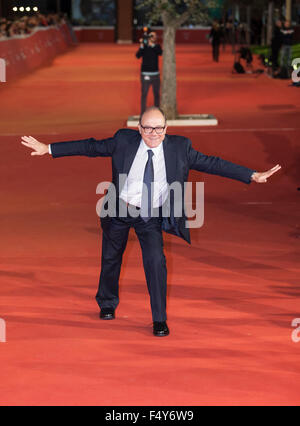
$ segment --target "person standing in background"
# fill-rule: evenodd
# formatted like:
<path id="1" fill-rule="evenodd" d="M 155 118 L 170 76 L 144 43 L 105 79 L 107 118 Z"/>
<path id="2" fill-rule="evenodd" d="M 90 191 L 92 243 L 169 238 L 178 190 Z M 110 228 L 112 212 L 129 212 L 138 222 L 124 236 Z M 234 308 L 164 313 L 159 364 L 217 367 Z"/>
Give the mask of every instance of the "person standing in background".
<path id="1" fill-rule="evenodd" d="M 271 43 L 271 49 L 272 53 L 271 56 L 272 64 L 272 68 L 273 72 L 277 70 L 279 67 L 278 59 L 282 41 L 281 33 L 282 23 L 280 20 L 277 20 L 275 24 L 273 36 Z"/>
<path id="2" fill-rule="evenodd" d="M 280 55 L 280 65 L 282 69 L 284 68 L 288 70 L 291 66 L 292 58 L 292 50 L 293 38 L 294 30 L 291 26 L 291 22 L 287 20 L 286 20 L 283 27 L 280 31 L 281 31 L 281 37 L 282 43 Z"/>
<path id="3" fill-rule="evenodd" d="M 157 36 L 155 32 L 151 32 L 148 34 L 144 34 L 144 37 L 140 39 L 140 47 L 135 56 L 139 59 L 142 58 L 141 73 L 141 115 L 146 109 L 147 97 L 150 86 L 152 86 L 154 98 L 154 106 L 159 107 L 160 105 L 160 83 L 159 60 L 159 56 L 163 54 L 161 46 L 157 42 Z"/>
<path id="4" fill-rule="evenodd" d="M 223 33 L 221 28 L 218 22 L 217 21 L 213 21 L 213 23 L 211 31 L 209 37 L 211 41 L 212 45 L 212 50 L 213 60 L 216 62 L 220 61 L 219 60 L 219 54 L 221 41 L 223 37 Z"/>

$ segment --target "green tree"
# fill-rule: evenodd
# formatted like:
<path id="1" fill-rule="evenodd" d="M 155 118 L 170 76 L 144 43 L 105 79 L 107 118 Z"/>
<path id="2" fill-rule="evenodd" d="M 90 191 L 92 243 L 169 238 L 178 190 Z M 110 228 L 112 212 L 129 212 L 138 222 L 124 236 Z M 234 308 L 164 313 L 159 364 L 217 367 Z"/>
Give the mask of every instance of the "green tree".
<path id="1" fill-rule="evenodd" d="M 175 40 L 176 30 L 181 26 L 188 21 L 195 23 L 207 23 L 209 20 L 209 9 L 216 6 L 215 0 L 141 0 L 138 7 L 144 7 L 149 10 L 147 18 L 153 22 L 162 21 L 163 25 L 163 72 L 162 87 L 161 106 L 165 113 L 168 119 L 175 119 L 178 114 L 177 110 L 176 89 L 176 65 Z"/>

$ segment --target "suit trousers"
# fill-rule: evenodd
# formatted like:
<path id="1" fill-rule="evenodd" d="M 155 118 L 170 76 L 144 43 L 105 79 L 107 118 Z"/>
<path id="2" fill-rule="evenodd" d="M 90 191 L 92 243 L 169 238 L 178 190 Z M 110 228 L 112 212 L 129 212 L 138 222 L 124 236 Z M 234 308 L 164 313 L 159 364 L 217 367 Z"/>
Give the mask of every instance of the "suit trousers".
<path id="1" fill-rule="evenodd" d="M 278 44 L 274 44 L 273 42 L 272 47 L 272 55 L 271 53 L 272 66 L 273 70 L 277 69 L 279 66 L 279 54 L 281 46 Z"/>
<path id="2" fill-rule="evenodd" d="M 127 243 L 130 227 L 134 228 L 142 250 L 143 263 L 150 300 L 153 321 L 166 321 L 167 272 L 165 255 L 163 251 L 162 220 L 160 217 L 152 217 L 146 224 L 143 219 L 139 216 L 135 218 L 128 216 L 126 217 L 115 217 L 110 219 L 110 223 L 103 226 L 101 271 L 98 291 L 96 295 L 96 299 L 98 304 L 101 309 L 106 308 L 116 309 L 119 303 L 119 279 L 123 254 Z"/>
<path id="3" fill-rule="evenodd" d="M 282 67 L 286 67 L 288 70 L 290 66 L 291 68 L 292 58 L 292 46 L 290 45 L 282 45 L 280 52 L 280 66 Z"/>
<path id="4" fill-rule="evenodd" d="M 154 98 L 154 105 L 158 107 L 160 106 L 160 75 L 145 75 L 141 74 L 141 114 L 145 111 L 146 107 L 148 91 L 149 91 L 150 86 L 152 86 Z"/>

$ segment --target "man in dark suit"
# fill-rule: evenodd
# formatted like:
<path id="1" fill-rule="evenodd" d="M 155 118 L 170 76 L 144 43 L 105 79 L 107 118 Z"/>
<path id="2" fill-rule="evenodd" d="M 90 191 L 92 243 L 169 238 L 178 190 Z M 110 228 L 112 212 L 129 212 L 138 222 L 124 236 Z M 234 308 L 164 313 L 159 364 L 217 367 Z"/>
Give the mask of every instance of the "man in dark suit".
<path id="1" fill-rule="evenodd" d="M 100 319 L 114 319 L 119 299 L 118 295 L 120 270 L 130 228 L 134 227 L 142 249 L 143 262 L 150 299 L 153 322 L 153 332 L 155 336 L 165 336 L 170 333 L 166 321 L 166 302 L 167 272 L 163 246 L 162 230 L 178 236 L 190 243 L 189 230 L 186 226 L 186 218 L 183 204 L 180 212 L 176 211 L 177 201 L 173 192 L 169 193 L 168 186 L 175 182 L 179 183 L 183 194 L 184 184 L 188 179 L 189 170 L 191 169 L 235 179 L 248 184 L 252 181 L 259 183 L 266 182 L 271 175 L 281 168 L 279 164 L 266 172 L 260 173 L 248 168 L 231 163 L 218 157 L 207 156 L 193 149 L 190 140 L 184 137 L 166 134 L 167 127 L 164 113 L 158 107 L 149 107 L 140 118 L 139 130 L 121 129 L 111 138 L 98 141 L 94 139 L 55 143 L 48 146 L 31 137 L 22 137 L 22 144 L 34 150 L 30 155 L 43 155 L 49 152 L 54 158 L 77 155 L 112 157 L 113 184 L 116 189 L 117 199 L 115 213 L 100 219 L 103 231 L 101 273 L 96 298 L 100 308 Z M 119 181 L 120 174 L 126 176 L 124 184 L 120 186 Z M 153 190 L 150 191 L 151 182 L 155 184 Z M 169 211 L 164 209 L 165 204 L 169 206 Z"/>

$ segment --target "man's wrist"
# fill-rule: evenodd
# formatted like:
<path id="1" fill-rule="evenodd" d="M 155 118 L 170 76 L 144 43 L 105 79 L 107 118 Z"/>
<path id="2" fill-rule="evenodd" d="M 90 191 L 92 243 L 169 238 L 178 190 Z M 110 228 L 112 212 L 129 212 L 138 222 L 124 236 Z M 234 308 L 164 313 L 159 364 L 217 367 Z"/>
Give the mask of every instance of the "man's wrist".
<path id="1" fill-rule="evenodd" d="M 251 181 L 255 180 L 255 178 L 257 173 L 258 172 L 254 171 L 251 176 L 251 178 L 250 176 Z"/>
<path id="2" fill-rule="evenodd" d="M 52 155 L 51 146 L 51 144 L 49 144 L 48 147 L 48 152 L 51 156 Z"/>

